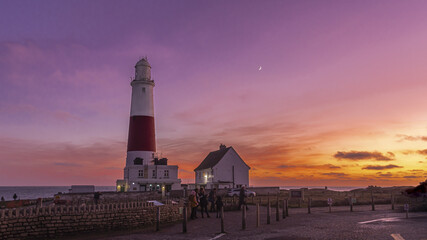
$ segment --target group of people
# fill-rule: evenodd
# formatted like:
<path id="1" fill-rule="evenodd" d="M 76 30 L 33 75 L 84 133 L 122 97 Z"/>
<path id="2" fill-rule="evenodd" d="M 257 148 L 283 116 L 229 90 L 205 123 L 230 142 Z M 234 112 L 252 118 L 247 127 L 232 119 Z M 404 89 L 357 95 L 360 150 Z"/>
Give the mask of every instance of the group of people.
<path id="1" fill-rule="evenodd" d="M 191 219 L 195 219 L 198 218 L 197 215 L 197 209 L 200 205 L 202 218 L 204 218 L 204 212 L 209 219 L 210 216 L 208 210 L 208 203 L 210 203 L 210 212 L 215 212 L 216 210 L 216 218 L 220 217 L 220 213 L 221 209 L 223 206 L 223 204 L 221 196 L 217 195 L 217 189 L 215 188 L 210 191 L 207 195 L 204 188 L 199 188 L 201 189 L 194 189 L 189 196 L 189 202 L 191 209 Z"/>
<path id="2" fill-rule="evenodd" d="M 222 197 L 216 193 L 218 189 L 214 188 L 206 195 L 205 189 L 201 187 L 200 189 L 194 189 L 189 196 L 189 204 L 191 208 L 191 219 L 195 219 L 199 217 L 197 217 L 197 210 L 200 205 L 201 215 L 204 219 L 204 212 L 209 219 L 210 216 L 208 210 L 208 203 L 210 203 L 210 212 L 216 212 L 216 217 L 219 218 L 221 213 L 221 209 L 223 205 Z M 239 211 L 242 205 L 243 205 L 248 209 L 246 205 L 245 199 L 246 195 L 245 191 L 246 191 L 244 186 L 240 189 L 239 200 Z"/>

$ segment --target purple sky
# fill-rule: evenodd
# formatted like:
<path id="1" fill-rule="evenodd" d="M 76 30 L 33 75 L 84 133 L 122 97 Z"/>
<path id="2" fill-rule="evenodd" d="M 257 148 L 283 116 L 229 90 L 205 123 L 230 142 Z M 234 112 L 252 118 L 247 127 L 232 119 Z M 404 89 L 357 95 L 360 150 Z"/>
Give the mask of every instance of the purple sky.
<path id="1" fill-rule="evenodd" d="M 129 82 L 139 57 L 147 56 L 152 66 L 152 75 L 155 81 L 155 107 L 158 151 L 180 166 L 180 175 L 186 183 L 193 178 L 192 171 L 209 151 L 215 150 L 220 143 L 233 146 L 253 168 L 251 172 L 251 184 L 264 185 L 311 184 L 306 180 L 335 185 L 395 184 L 400 183 L 414 184 L 426 177 L 424 170 L 413 177 L 412 170 L 425 169 L 425 156 L 416 153 L 426 148 L 422 136 L 427 135 L 425 106 L 427 51 L 427 3 L 423 1 L 237 1 L 4 1 L 0 1 L 0 157 L 0 185 L 57 185 L 84 184 L 113 185 L 116 179 L 121 177 L 125 159 L 131 88 Z M 363 167 L 374 162 L 351 164 L 332 156 L 339 151 L 394 152 L 395 163 L 402 167 L 393 172 L 366 172 Z M 289 175 L 287 169 L 277 170 L 281 166 L 296 166 L 305 174 Z M 402 135 L 422 139 L 418 141 L 406 140 L 402 144 Z M 326 164 L 340 166 L 319 173 Z M 380 174 L 389 174 L 387 179 L 380 178 Z"/>

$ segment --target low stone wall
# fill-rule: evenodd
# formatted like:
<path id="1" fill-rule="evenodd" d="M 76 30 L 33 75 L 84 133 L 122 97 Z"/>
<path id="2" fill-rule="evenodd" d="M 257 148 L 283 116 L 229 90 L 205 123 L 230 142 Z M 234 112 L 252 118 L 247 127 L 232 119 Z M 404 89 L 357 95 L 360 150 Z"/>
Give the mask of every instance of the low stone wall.
<path id="1" fill-rule="evenodd" d="M 56 238 L 67 235 L 74 235 L 86 232 L 117 230 L 149 226 L 154 224 L 156 220 L 156 209 L 158 208 L 151 203 L 143 202 L 129 202 L 125 203 L 119 203 L 92 205 L 74 206 L 53 206 L 38 208 L 27 208 L 0 210 L 0 239 L 49 239 Z M 168 205 L 160 206 L 160 222 L 165 223 L 177 221 L 182 219 L 182 213 L 180 213 L 180 205 Z"/>

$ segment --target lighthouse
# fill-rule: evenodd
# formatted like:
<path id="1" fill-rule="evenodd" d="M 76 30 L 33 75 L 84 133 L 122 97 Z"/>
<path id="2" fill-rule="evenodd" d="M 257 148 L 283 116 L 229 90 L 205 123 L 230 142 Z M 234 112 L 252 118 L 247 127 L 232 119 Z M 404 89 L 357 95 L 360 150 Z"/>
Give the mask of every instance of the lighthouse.
<path id="1" fill-rule="evenodd" d="M 132 90 L 130 116 L 128 138 L 126 167 L 132 166 L 135 159 L 138 158 L 142 160 L 142 165 L 145 165 L 154 159 L 154 153 L 156 152 L 155 131 L 154 114 L 153 91 L 155 85 L 153 80 L 151 78 L 151 66 L 146 58 L 142 58 L 135 66 L 135 79 L 131 82 Z M 126 171 L 125 173 L 125 179 L 126 177 Z"/>
<path id="2" fill-rule="evenodd" d="M 130 114 L 128 137 L 126 162 L 124 170 L 124 178 L 116 181 L 117 191 L 160 191 L 164 194 L 172 190 L 181 189 L 181 181 L 178 177 L 178 165 L 167 165 L 168 159 L 164 158 L 159 159 L 156 155 L 155 118 L 154 120 L 154 100 L 153 91 L 155 86 L 154 81 L 151 77 L 151 66 L 146 58 L 142 58 L 135 64 L 135 75 L 130 84 L 132 88 Z"/>

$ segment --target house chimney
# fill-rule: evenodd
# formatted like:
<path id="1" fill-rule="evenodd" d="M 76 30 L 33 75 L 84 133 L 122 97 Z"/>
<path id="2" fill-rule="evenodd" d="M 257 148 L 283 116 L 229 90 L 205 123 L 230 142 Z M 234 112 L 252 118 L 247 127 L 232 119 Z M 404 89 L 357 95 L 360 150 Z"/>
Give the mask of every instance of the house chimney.
<path id="1" fill-rule="evenodd" d="M 221 143 L 219 149 L 221 150 L 226 148 L 226 145 L 222 144 Z"/>

